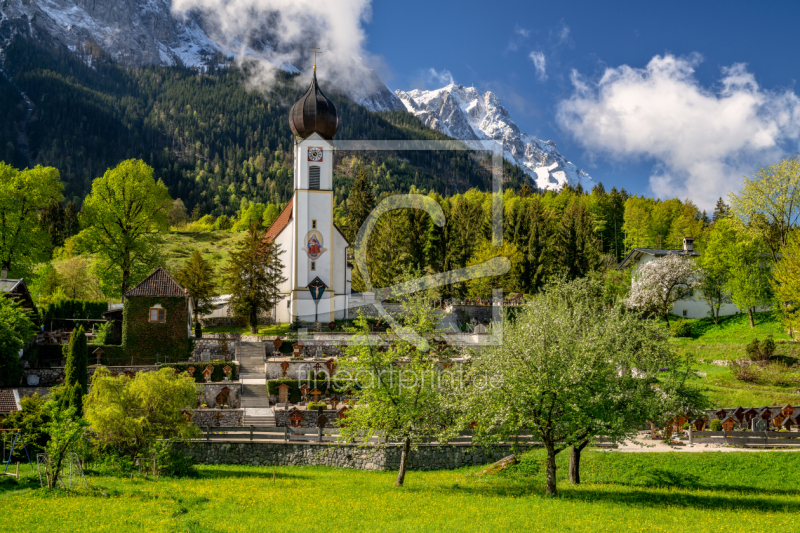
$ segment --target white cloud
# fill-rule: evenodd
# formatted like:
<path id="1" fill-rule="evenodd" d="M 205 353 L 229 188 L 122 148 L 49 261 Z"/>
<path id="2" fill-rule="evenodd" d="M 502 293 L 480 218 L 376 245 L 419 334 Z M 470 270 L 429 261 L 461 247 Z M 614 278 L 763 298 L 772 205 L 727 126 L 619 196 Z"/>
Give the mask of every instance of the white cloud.
<path id="1" fill-rule="evenodd" d="M 556 37 L 559 44 L 565 43 L 569 40 L 570 32 L 570 28 L 562 21 L 556 33 Z"/>
<path id="2" fill-rule="evenodd" d="M 371 17 L 371 0 L 341 0 L 334 2 L 321 2 L 314 0 L 172 0 L 172 11 L 179 15 L 189 12 L 200 13 L 213 38 L 238 54 L 237 59 L 240 64 L 247 63 L 251 84 L 267 86 L 274 81 L 278 65 L 285 63 L 300 66 L 308 64 L 309 55 L 307 51 L 315 40 L 324 51 L 319 60 L 321 73 L 343 87 L 347 87 L 350 76 L 359 63 L 371 64 L 371 58 L 364 48 L 366 34 L 361 24 Z M 247 48 L 258 40 L 267 46 L 269 61 L 258 60 L 246 54 Z"/>
<path id="3" fill-rule="evenodd" d="M 650 178 L 651 190 L 659 197 L 691 197 L 701 208 L 712 209 L 717 198 L 739 188 L 743 176 L 764 165 L 775 162 L 796 148 L 800 132 L 800 99 L 791 91 L 769 91 L 761 88 L 743 63 L 723 68 L 718 86 L 707 88 L 700 85 L 693 72 L 702 58 L 696 54 L 688 57 L 656 56 L 643 68 L 633 68 L 626 65 L 607 69 L 599 81 L 587 81 L 573 71 L 574 95 L 558 104 L 558 121 L 592 153 L 605 154 L 615 159 L 652 158 L 657 162 Z"/>
<path id="4" fill-rule="evenodd" d="M 426 72 L 425 78 L 428 83 L 438 87 L 449 85 L 455 83 L 454 79 L 450 71 L 445 69 L 438 71 L 433 68 L 429 68 Z"/>
<path id="5" fill-rule="evenodd" d="M 536 70 L 538 76 L 541 81 L 547 79 L 546 70 L 546 59 L 544 53 L 540 51 L 532 51 L 529 55 L 529 57 L 532 61 Z"/>
<path id="6" fill-rule="evenodd" d="M 518 25 L 515 25 L 514 33 L 521 35 L 524 39 L 525 38 L 529 37 L 530 33 L 530 30 L 525 28 Z"/>

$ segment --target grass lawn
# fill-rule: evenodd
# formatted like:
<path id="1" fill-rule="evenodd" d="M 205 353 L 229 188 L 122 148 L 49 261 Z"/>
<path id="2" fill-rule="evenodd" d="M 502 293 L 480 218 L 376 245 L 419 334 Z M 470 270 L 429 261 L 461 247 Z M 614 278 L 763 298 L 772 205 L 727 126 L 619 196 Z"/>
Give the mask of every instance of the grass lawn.
<path id="1" fill-rule="evenodd" d="M 185 260 L 191 256 L 193 250 L 198 250 L 206 260 L 210 261 L 217 272 L 220 267 L 228 261 L 230 251 L 234 249 L 245 236 L 245 232 L 214 231 L 210 232 L 175 232 L 164 233 L 164 243 L 161 248 L 161 252 L 167 263 L 167 267 L 171 269 L 181 266 Z"/>
<path id="2" fill-rule="evenodd" d="M 533 452 L 511 471 L 491 476 L 475 476 L 480 468 L 431 472 L 410 472 L 402 489 L 393 487 L 395 472 L 370 472 L 322 467 L 294 467 L 202 466 L 196 478 L 151 480 L 88 476 L 90 490 L 50 491 L 37 488 L 33 478 L 0 480 L 0 508 L 8 531 L 44 532 L 71 531 L 236 532 L 263 531 L 370 531 L 393 532 L 405 531 L 660 532 L 783 532 L 800 531 L 800 452 L 631 454 L 586 451 L 582 462 L 583 484 L 576 488 L 565 484 L 567 453 L 559 456 L 560 498 L 544 498 L 543 453 Z"/>
<path id="3" fill-rule="evenodd" d="M 769 334 L 778 342 L 775 357 L 790 366 L 800 364 L 800 346 L 789 337 L 780 320 L 769 313 L 756 313 L 756 327 L 751 329 L 747 314 L 722 317 L 719 325 L 715 325 L 710 318 L 691 320 L 693 338 L 674 338 L 670 341 L 679 353 L 689 358 L 693 369 L 708 374 L 702 382 L 702 386 L 714 405 L 720 407 L 754 406 L 794 404 L 800 402 L 800 394 L 795 393 L 800 387 L 800 372 L 797 372 L 797 382 L 791 385 L 783 386 L 767 383 L 748 383 L 736 380 L 729 368 L 712 364 L 713 360 L 733 360 L 746 358 L 745 346 L 754 338 L 764 339 Z"/>
<path id="4" fill-rule="evenodd" d="M 251 334 L 248 326 L 215 326 L 211 327 L 203 327 L 203 334 L 221 333 L 232 334 L 230 333 L 245 334 Z M 286 323 L 285 324 L 263 325 L 259 325 L 257 335 L 274 336 L 287 334 L 290 330 L 290 324 Z"/>

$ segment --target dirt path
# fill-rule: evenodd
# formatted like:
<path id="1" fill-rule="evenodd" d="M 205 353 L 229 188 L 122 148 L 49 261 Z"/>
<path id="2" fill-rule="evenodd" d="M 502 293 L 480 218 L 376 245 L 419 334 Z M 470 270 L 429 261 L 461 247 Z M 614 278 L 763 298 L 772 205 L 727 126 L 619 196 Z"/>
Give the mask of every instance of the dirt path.
<path id="1" fill-rule="evenodd" d="M 640 432 L 635 439 L 628 441 L 614 449 L 605 449 L 602 451 L 613 452 L 636 452 L 655 453 L 678 452 L 686 453 L 715 452 L 751 452 L 774 451 L 799 452 L 800 447 L 771 449 L 767 448 L 749 448 L 735 447 L 713 444 L 693 444 L 683 443 L 680 445 L 669 445 L 664 443 L 659 440 L 650 439 L 648 432 Z"/>

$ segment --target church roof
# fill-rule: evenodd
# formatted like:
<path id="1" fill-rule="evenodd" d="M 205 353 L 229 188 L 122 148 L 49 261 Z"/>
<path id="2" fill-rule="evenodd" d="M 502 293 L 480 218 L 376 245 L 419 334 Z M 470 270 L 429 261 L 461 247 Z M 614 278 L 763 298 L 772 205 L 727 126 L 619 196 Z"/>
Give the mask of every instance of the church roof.
<path id="1" fill-rule="evenodd" d="M 274 240 L 285 228 L 292 218 L 293 210 L 293 197 L 267 230 L 264 239 Z"/>
<path id="2" fill-rule="evenodd" d="M 338 117 L 334 104 L 320 91 L 316 77 L 316 71 L 314 71 L 311 83 L 305 94 L 291 107 L 289 114 L 289 124 L 292 131 L 296 136 L 305 139 L 313 133 L 317 133 L 326 139 L 331 139 L 338 130 Z"/>
<path id="3" fill-rule="evenodd" d="M 134 288 L 126 292 L 124 296 L 129 297 L 143 296 L 150 297 L 186 297 L 187 293 L 167 272 L 164 268 L 159 266 L 154 272 Z"/>

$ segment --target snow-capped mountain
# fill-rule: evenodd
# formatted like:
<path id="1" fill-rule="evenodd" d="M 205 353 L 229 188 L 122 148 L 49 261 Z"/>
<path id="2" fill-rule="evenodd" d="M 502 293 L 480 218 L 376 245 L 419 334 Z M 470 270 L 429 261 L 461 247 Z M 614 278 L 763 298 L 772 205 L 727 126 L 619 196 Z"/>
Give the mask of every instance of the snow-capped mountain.
<path id="1" fill-rule="evenodd" d="M 474 87 L 466 87 L 456 84 L 451 84 L 443 88 L 429 91 L 416 90 L 405 92 L 400 90 L 394 91 L 409 112 L 413 113 L 427 126 L 460 140 L 473 140 L 494 139 L 503 143 L 505 158 L 525 169 L 539 189 L 559 189 L 566 184 L 574 186 L 581 184 L 585 189 L 594 186 L 590 176 L 559 153 L 553 141 L 543 141 L 521 132 L 499 100 L 491 91 L 481 95 Z"/>
<path id="2" fill-rule="evenodd" d="M 294 73 L 301 72 L 296 66 L 284 62 L 276 63 L 270 59 L 272 48 L 269 42 L 260 41 L 242 49 L 239 42 L 230 47 L 212 38 L 213 32 L 206 29 L 201 15 L 192 13 L 178 18 L 171 13 L 171 0 L 0 0 L 0 53 L 4 44 L 16 35 L 20 34 L 41 40 L 59 42 L 83 57 L 86 62 L 91 62 L 91 55 L 82 53 L 87 42 L 96 43 L 121 64 L 136 67 L 149 64 L 201 67 L 213 60 L 235 57 L 240 53 L 266 60 L 282 70 Z M 373 111 L 406 109 L 402 103 L 386 86 L 375 73 L 359 60 L 354 59 L 346 74 L 338 78 L 353 81 L 343 88 L 354 101 Z"/>

